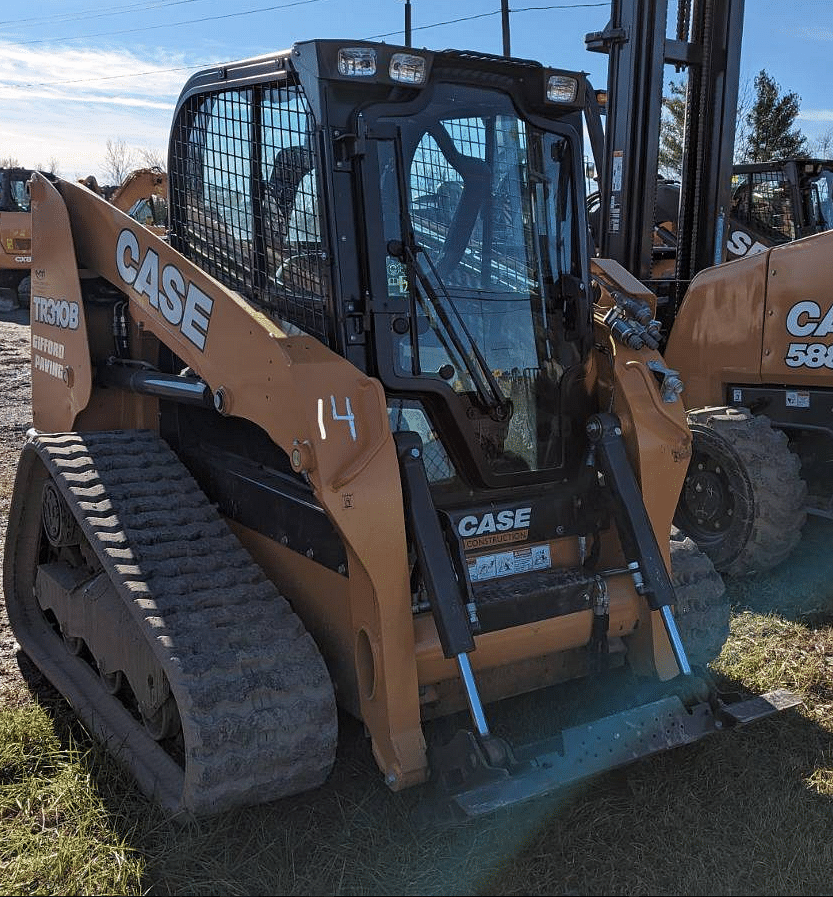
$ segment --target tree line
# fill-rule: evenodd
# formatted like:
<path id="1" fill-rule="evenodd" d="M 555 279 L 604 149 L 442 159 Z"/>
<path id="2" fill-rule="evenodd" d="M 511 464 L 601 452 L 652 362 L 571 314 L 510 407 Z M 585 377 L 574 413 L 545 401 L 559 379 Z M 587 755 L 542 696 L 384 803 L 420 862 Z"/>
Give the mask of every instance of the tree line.
<path id="1" fill-rule="evenodd" d="M 801 99 L 794 91 L 782 92 L 780 86 L 765 70 L 761 70 L 754 79 L 754 90 L 742 89 L 737 111 L 734 164 L 742 164 L 801 158 L 826 158 L 833 150 L 833 128 L 811 145 L 807 138 L 795 124 L 800 108 Z M 671 81 L 669 87 L 669 94 L 663 98 L 663 116 L 659 157 L 660 173 L 672 178 L 680 175 L 682 164 L 686 88 L 684 83 Z"/>
<path id="2" fill-rule="evenodd" d="M 148 148 L 134 148 L 127 145 L 122 138 L 107 139 L 105 154 L 101 170 L 105 182 L 115 187 L 121 185 L 129 174 L 137 168 L 157 168 L 164 171 L 166 167 L 166 159 L 162 153 Z M 33 169 L 57 176 L 61 175 L 57 159 L 53 158 L 46 164 L 39 162 L 32 166 Z M 0 157 L 0 169 L 30 167 L 22 164 L 16 156 Z"/>

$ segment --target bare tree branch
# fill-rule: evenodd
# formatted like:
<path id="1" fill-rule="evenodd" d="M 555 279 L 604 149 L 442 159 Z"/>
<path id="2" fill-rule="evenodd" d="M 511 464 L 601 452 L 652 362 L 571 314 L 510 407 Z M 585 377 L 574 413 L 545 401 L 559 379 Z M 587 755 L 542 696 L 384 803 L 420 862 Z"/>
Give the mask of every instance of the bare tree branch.
<path id="1" fill-rule="evenodd" d="M 146 147 L 138 150 L 139 158 L 143 166 L 149 168 L 157 168 L 162 171 L 166 171 L 166 165 L 167 161 L 164 153 L 160 151 L 151 149 Z"/>
<path id="2" fill-rule="evenodd" d="M 810 147 L 811 155 L 816 158 L 825 159 L 833 158 L 833 127 L 813 141 Z"/>
<path id="3" fill-rule="evenodd" d="M 106 150 L 103 168 L 106 178 L 115 186 L 120 185 L 129 172 L 136 167 L 134 152 L 125 143 L 123 139 L 107 139 Z"/>

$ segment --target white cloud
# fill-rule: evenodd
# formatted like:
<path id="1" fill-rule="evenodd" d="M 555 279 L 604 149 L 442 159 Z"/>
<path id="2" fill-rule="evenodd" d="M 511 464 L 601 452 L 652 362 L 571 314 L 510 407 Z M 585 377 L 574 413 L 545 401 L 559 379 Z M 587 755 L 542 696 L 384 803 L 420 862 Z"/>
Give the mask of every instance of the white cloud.
<path id="1" fill-rule="evenodd" d="M 24 166 L 48 165 L 52 159 L 57 162 L 60 175 L 69 179 L 93 174 L 102 181 L 107 140 L 122 140 L 130 149 L 147 149 L 159 155 L 166 155 L 168 135 L 173 112 L 179 92 L 192 71 L 182 57 L 167 53 L 159 57 L 141 56 L 127 51 L 98 48 L 27 46 L 0 41 L 0 102 L 2 106 L 2 134 L 0 155 L 14 157 Z"/>
<path id="2" fill-rule="evenodd" d="M 143 57 L 122 49 L 116 50 L 94 48 L 36 47 L 0 42 L 0 79 L 4 84 L 35 85 L 51 84 L 63 85 L 69 82 L 86 92 L 109 92 L 118 84 L 121 92 L 143 93 L 150 90 L 176 96 L 188 72 L 175 70 L 184 66 L 182 58 L 165 53 L 157 58 Z"/>
<path id="3" fill-rule="evenodd" d="M 0 83 L 0 100 L 9 101 L 23 100 L 27 104 L 42 100 L 54 103 L 79 104 L 77 103 L 122 105 L 137 108 L 172 110 L 173 101 L 165 102 L 123 95 L 112 94 L 108 95 L 90 92 L 82 96 L 62 90 L 53 90 L 34 86 L 26 91 L 25 96 L 21 97 L 21 87 L 6 87 Z"/>
<path id="4" fill-rule="evenodd" d="M 806 110 L 802 109 L 798 117 L 800 120 L 804 120 L 812 122 L 828 123 L 833 124 L 833 109 L 828 109 Z"/>
<path id="5" fill-rule="evenodd" d="M 829 28 L 824 28 L 814 24 L 813 27 L 806 27 L 800 30 L 802 37 L 810 40 L 826 42 L 833 41 L 833 31 Z"/>

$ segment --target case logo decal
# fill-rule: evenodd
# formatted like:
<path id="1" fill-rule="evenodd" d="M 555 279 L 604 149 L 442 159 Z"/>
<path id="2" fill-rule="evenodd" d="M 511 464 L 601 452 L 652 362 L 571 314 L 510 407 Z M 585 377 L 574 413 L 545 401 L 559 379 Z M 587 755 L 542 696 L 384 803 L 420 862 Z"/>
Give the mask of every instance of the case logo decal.
<path id="1" fill-rule="evenodd" d="M 794 304 L 788 313 L 786 321 L 787 330 L 792 336 L 801 337 L 806 337 L 810 336 L 823 337 L 833 333 L 833 304 L 822 317 L 821 307 L 813 300 L 804 300 Z"/>
<path id="2" fill-rule="evenodd" d="M 119 235 L 116 251 L 116 266 L 121 279 L 138 294 L 145 297 L 152 308 L 160 312 L 166 321 L 179 329 L 182 335 L 200 351 L 204 351 L 213 305 L 213 299 L 200 290 L 193 282 L 188 282 L 178 268 L 172 264 L 166 264 L 160 269 L 160 259 L 156 252 L 149 248 L 141 259 L 138 239 L 130 229 L 123 229 Z"/>
<path id="3" fill-rule="evenodd" d="M 488 512 L 480 516 L 470 515 L 465 516 L 458 522 L 458 531 L 462 537 L 467 537 L 489 533 L 528 528 L 530 521 L 531 507 L 504 510 L 496 513 Z"/>

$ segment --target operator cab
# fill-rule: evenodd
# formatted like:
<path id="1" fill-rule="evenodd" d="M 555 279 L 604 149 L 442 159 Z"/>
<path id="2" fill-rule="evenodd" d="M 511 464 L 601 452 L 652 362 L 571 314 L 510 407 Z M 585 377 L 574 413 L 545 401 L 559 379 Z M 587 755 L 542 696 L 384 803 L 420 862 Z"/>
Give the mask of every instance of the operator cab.
<path id="1" fill-rule="evenodd" d="M 0 211 L 7 212 L 21 212 L 28 213 L 30 209 L 30 201 L 27 183 L 34 172 L 28 169 L 18 168 L 11 168 L 0 170 Z"/>
<path id="2" fill-rule="evenodd" d="M 173 245 L 279 321 L 288 332 L 312 335 L 385 384 L 392 429 L 419 432 L 431 482 L 454 491 L 563 480 L 582 454 L 590 388 L 584 385 L 592 333 L 581 145 L 581 116 L 587 86 L 583 75 L 544 68 L 539 63 L 455 51 L 429 52 L 369 43 L 322 40 L 298 44 L 284 54 L 197 76 L 186 86 L 177 111 L 170 152 Z"/>

